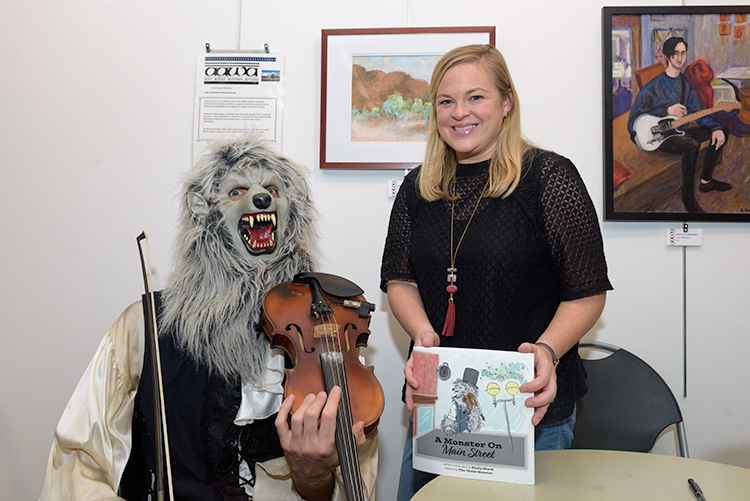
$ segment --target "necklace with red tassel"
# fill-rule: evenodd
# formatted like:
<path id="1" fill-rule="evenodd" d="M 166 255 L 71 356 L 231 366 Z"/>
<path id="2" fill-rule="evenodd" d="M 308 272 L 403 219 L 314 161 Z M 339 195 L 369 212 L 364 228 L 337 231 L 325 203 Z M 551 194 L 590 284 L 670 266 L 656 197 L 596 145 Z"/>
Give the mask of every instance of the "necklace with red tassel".
<path id="1" fill-rule="evenodd" d="M 455 201 L 452 202 L 451 209 L 451 240 L 450 267 L 447 269 L 448 273 L 447 280 L 448 284 L 446 290 L 449 294 L 449 299 L 447 311 L 443 329 L 441 335 L 449 337 L 453 336 L 455 324 L 455 312 L 454 295 L 458 289 L 456 284 L 457 280 L 457 269 L 455 266 L 456 257 L 463 239 L 477 211 L 489 183 L 489 177 L 480 195 L 469 219 L 456 246 L 455 251 L 453 250 L 454 230 L 454 219 Z"/>

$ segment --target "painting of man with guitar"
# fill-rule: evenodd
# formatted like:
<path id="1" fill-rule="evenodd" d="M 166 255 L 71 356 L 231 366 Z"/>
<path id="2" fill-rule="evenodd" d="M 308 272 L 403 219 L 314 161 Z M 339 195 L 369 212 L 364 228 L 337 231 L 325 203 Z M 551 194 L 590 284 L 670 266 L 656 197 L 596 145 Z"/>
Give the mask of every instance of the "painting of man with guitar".
<path id="1" fill-rule="evenodd" d="M 687 61 L 687 42 L 681 37 L 671 37 L 664 42 L 662 51 L 668 63 L 666 70 L 645 84 L 636 97 L 631 109 L 627 126 L 632 140 L 644 152 L 656 151 L 681 156 L 682 181 L 681 198 L 687 212 L 698 213 L 705 212 L 696 199 L 694 190 L 696 170 L 701 143 L 710 140 L 705 156 L 698 189 L 702 192 L 727 191 L 733 188 L 731 184 L 713 178 L 714 168 L 728 137 L 728 130 L 722 127 L 711 115 L 718 111 L 727 111 L 736 105 L 726 102 L 706 110 L 682 73 Z M 692 121 L 698 122 L 696 126 L 687 126 Z"/>

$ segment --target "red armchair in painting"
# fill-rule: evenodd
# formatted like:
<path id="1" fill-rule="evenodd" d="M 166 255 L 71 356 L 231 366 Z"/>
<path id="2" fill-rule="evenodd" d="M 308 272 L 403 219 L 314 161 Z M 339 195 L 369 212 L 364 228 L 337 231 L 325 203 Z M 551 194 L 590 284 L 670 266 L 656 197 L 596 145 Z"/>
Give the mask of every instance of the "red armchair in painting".
<path id="1" fill-rule="evenodd" d="M 703 59 L 698 59 L 690 64 L 685 68 L 684 75 L 690 85 L 696 93 L 704 108 L 710 108 L 714 106 L 714 91 L 710 84 L 714 77 L 713 71 L 710 65 Z"/>

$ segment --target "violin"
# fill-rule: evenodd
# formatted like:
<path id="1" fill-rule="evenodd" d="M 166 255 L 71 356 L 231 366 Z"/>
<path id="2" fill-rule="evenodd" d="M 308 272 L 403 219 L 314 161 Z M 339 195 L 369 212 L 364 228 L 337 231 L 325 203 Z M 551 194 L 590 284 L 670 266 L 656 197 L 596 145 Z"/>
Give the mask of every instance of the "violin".
<path id="1" fill-rule="evenodd" d="M 385 402 L 383 390 L 374 374 L 374 368 L 361 363 L 357 350 L 366 346 L 369 335 L 370 314 L 374 309 L 374 304 L 366 302 L 361 288 L 345 278 L 329 274 L 308 272 L 296 275 L 293 280 L 276 285 L 267 292 L 263 300 L 263 329 L 273 346 L 283 349 L 292 367 L 285 370 L 284 397 L 295 395 L 292 413 L 297 410 L 307 395 L 331 390 L 335 385 L 341 388 L 341 399 L 338 407 L 335 439 L 348 501 L 368 500 L 360 472 L 356 442 L 352 430 L 353 423 L 363 421 L 366 436 L 377 427 Z"/>

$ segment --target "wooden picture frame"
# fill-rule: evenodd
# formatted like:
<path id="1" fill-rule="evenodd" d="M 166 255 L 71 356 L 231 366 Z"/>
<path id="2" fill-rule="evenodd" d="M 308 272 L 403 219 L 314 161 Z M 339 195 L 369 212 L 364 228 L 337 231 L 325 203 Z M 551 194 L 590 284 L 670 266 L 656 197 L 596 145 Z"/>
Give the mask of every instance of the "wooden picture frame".
<path id="1" fill-rule="evenodd" d="M 750 32 L 748 23 L 749 6 L 716 7 L 604 7 L 602 11 L 603 51 L 605 220 L 702 221 L 750 221 L 750 166 Z M 675 67 L 662 51 L 665 40 L 680 36 L 687 44 L 684 62 L 674 60 L 680 71 L 675 75 Z M 725 141 L 712 170 L 703 166 L 715 130 L 722 130 Z M 675 103 L 686 107 L 673 114 L 664 111 L 667 107 L 656 95 L 673 97 L 675 87 L 667 94 L 667 87 L 683 81 L 687 82 L 686 90 L 679 93 Z M 685 151 L 688 147 L 681 142 L 688 136 L 697 138 L 699 149 L 697 161 L 686 160 L 677 152 L 667 153 L 667 149 Z M 696 129 L 685 132 L 683 127 L 706 126 L 700 135 Z M 675 120 L 680 112 L 688 114 L 681 121 Z M 701 181 L 707 174 L 711 179 Z"/>
<path id="2" fill-rule="evenodd" d="M 448 51 L 463 44 L 495 44 L 495 27 L 479 27 L 392 28 L 370 29 L 322 29 L 321 106 L 320 137 L 320 169 L 408 169 L 418 166 L 423 159 L 426 134 L 426 123 L 430 108 L 429 85 L 432 69 L 439 58 Z"/>

